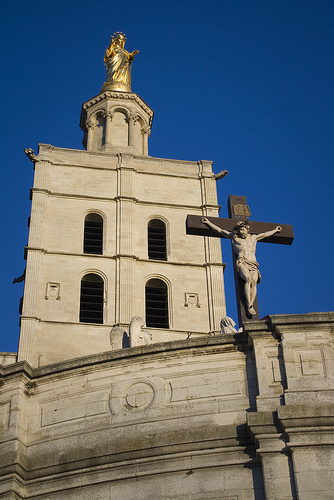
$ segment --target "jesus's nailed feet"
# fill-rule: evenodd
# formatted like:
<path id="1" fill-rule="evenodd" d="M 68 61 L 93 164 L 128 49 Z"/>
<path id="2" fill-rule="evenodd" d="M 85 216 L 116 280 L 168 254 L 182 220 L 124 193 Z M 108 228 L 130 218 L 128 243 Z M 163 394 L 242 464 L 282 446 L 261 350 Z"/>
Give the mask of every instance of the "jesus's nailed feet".
<path id="1" fill-rule="evenodd" d="M 248 309 L 248 313 L 252 316 L 256 315 L 256 312 L 253 306 L 250 306 Z"/>

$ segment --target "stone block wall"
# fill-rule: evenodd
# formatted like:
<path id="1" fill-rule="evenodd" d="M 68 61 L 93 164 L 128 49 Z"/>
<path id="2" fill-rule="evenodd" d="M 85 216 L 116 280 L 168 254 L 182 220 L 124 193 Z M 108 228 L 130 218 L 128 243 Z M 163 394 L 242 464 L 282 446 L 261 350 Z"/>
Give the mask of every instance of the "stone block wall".
<path id="1" fill-rule="evenodd" d="M 334 433 L 334 406 L 331 400 L 334 384 L 332 368 L 334 313 L 313 313 L 305 315 L 271 316 L 268 321 L 247 322 L 243 334 L 199 337 L 101 353 L 35 368 L 24 361 L 1 367 L 0 432 L 0 498 L 15 499 L 88 499 L 197 500 L 212 499 L 246 500 L 333 499 Z"/>
<path id="2" fill-rule="evenodd" d="M 71 150 L 40 144 L 35 170 L 28 245 L 26 249 L 27 261 L 18 361 L 26 360 L 33 367 L 109 350 L 109 331 L 115 325 L 127 328 L 133 316 L 145 317 L 145 285 L 151 279 L 160 279 L 166 284 L 168 291 L 169 328 L 152 330 L 153 342 L 186 338 L 191 331 L 194 336 L 220 332 L 220 319 L 226 314 L 222 259 L 219 239 L 186 235 L 185 221 L 188 214 L 218 216 L 216 182 L 212 169 L 212 162 L 204 161 L 195 162 L 154 158 L 135 154 Z M 89 273 L 100 275 L 104 286 L 103 324 L 83 323 L 79 321 L 81 279 Z M 85 253 L 83 248 L 85 217 L 93 212 L 103 219 L 103 254 Z M 159 219 L 166 225 L 167 260 L 148 258 L 148 224 L 151 219 Z M 195 294 L 197 301 L 196 305 L 186 303 L 186 294 Z"/>

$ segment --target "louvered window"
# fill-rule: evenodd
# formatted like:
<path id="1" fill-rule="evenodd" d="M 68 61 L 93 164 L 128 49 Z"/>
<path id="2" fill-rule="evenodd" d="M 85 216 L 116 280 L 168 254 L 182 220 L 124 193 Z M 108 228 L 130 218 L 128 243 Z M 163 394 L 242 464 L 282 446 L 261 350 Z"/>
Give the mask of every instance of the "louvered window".
<path id="1" fill-rule="evenodd" d="M 158 219 L 151 219 L 148 224 L 148 255 L 149 259 L 160 260 L 167 260 L 166 237 L 166 226 L 164 222 Z"/>
<path id="2" fill-rule="evenodd" d="M 104 287 L 104 280 L 98 275 L 92 273 L 86 275 L 82 278 L 81 285 L 80 308 L 80 322 L 95 323 L 102 324 L 103 322 Z"/>
<path id="3" fill-rule="evenodd" d="M 83 252 L 93 254 L 103 254 L 103 218 L 99 214 L 91 213 L 86 216 L 85 220 L 84 229 L 84 245 Z"/>
<path id="4" fill-rule="evenodd" d="M 162 280 L 156 279 L 152 279 L 147 282 L 145 289 L 146 307 L 146 323 L 147 327 L 169 328 L 168 309 L 168 292 L 167 285 Z"/>

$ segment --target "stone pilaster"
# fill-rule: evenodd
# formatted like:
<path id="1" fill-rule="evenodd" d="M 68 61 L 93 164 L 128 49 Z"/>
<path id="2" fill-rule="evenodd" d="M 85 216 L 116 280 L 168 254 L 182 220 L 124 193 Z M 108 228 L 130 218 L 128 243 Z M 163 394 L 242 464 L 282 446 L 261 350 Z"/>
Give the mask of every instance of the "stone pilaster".
<path id="1" fill-rule="evenodd" d="M 150 126 L 144 126 L 141 131 L 142 137 L 142 145 L 143 149 L 142 154 L 146 156 L 148 155 L 148 139 L 150 134 L 151 128 Z"/>
<path id="2" fill-rule="evenodd" d="M 84 147 L 85 145 L 87 151 L 91 151 L 93 148 L 93 134 L 95 126 L 94 124 L 94 120 L 90 119 L 85 122 L 86 134 L 86 142 L 84 139 Z"/>
<path id="3" fill-rule="evenodd" d="M 26 360 L 32 364 L 34 357 L 33 349 L 34 343 L 34 339 L 40 318 L 39 303 L 39 294 L 44 293 L 40 290 L 43 285 L 40 280 L 44 252 L 46 227 L 48 211 L 48 200 L 49 192 L 46 188 L 49 184 L 49 178 L 50 158 L 52 154 L 52 147 L 47 148 L 42 148 L 38 161 L 35 165 L 35 176 L 34 187 L 32 190 L 32 204 L 28 245 L 26 249 L 26 261 L 27 259 L 25 278 L 24 298 L 22 311 L 20 340 L 18 356 L 18 360 Z"/>
<path id="4" fill-rule="evenodd" d="M 275 334 L 282 338 L 282 344 L 285 370 L 287 379 L 287 388 L 284 395 L 286 405 L 303 405 L 307 403 L 316 405 L 334 403 L 334 353 L 332 336 L 333 330 L 334 313 L 311 313 L 304 315 L 277 315 L 269 317 L 275 330 Z"/>
<path id="5" fill-rule="evenodd" d="M 298 500 L 313 500 L 316 498 L 323 500 L 331 500 L 333 497 L 334 486 L 333 481 L 334 459 L 334 404 L 322 404 L 319 406 L 312 406 L 308 404 L 303 405 L 283 406 L 278 409 L 278 416 L 280 425 L 284 428 L 288 440 L 287 447 L 292 455 Z"/>
<path id="6" fill-rule="evenodd" d="M 105 146 L 112 144 L 111 126 L 112 118 L 112 114 L 109 110 L 104 113 L 104 117 L 106 121 L 105 142 Z"/>
<path id="7" fill-rule="evenodd" d="M 128 145 L 134 147 L 135 145 L 135 141 L 134 137 L 135 131 L 135 124 L 137 120 L 137 116 L 135 113 L 131 113 L 129 117 L 128 118 Z"/>
<path id="8" fill-rule="evenodd" d="M 224 267 L 208 263 L 206 266 L 206 272 L 208 287 L 209 313 L 210 332 L 217 334 L 221 333 L 220 332 L 220 324 L 221 320 L 226 314 L 226 310 L 224 296 L 225 298 L 224 288 L 223 273 Z M 205 238 L 206 240 L 209 238 Z"/>
<path id="9" fill-rule="evenodd" d="M 220 333 L 220 324 L 221 320 L 226 314 L 226 310 L 224 284 L 223 276 L 225 264 L 220 264 L 221 260 L 221 247 L 219 239 L 204 237 L 204 241 L 206 265 L 206 272 L 208 285 L 209 315 L 210 331 L 215 334 Z M 219 215 L 219 209 L 217 202 L 216 180 L 212 171 L 212 162 L 203 160 L 198 162 L 198 167 L 201 190 L 202 212 L 203 216 L 207 217 Z"/>
<path id="10" fill-rule="evenodd" d="M 28 247 L 43 249 L 44 247 L 45 226 L 47 218 L 48 201 L 49 189 L 48 191 L 49 183 L 49 176 L 50 162 L 47 160 L 43 160 L 43 153 L 40 155 L 42 159 L 35 164 L 35 175 L 34 186 L 31 191 L 32 198 L 32 202 L 30 222 L 29 238 Z"/>
<path id="11" fill-rule="evenodd" d="M 133 208 L 135 200 L 133 196 L 133 181 L 134 171 L 131 165 L 131 157 L 126 155 L 119 155 L 119 165 L 117 169 L 117 207 L 116 214 L 117 218 L 116 227 L 116 232 L 117 236 L 116 245 L 117 252 L 116 257 L 117 260 L 116 265 L 117 270 L 116 289 L 116 323 L 124 325 L 130 323 L 132 316 L 132 294 L 133 272 L 133 261 L 135 257 L 133 253 L 132 242 L 132 226 Z"/>
<path id="12" fill-rule="evenodd" d="M 39 322 L 38 318 L 32 318 L 21 316 L 21 322 L 20 337 L 18 353 L 18 361 L 26 361 L 32 366 L 36 366 L 36 351 L 34 348 L 34 341 Z"/>
<path id="13" fill-rule="evenodd" d="M 2 395 L 0 409 L 0 431 L 1 437 L 0 444 L 1 468 L 0 495 L 0 499 L 11 499 L 15 500 L 25 498 L 25 487 L 22 481 L 22 471 L 26 471 L 28 467 L 27 450 L 27 436 L 29 416 L 29 405 L 28 407 L 30 393 L 33 389 L 34 384 L 31 384 L 30 379 L 27 373 L 31 374 L 30 367 L 25 363 L 21 363 L 15 366 L 21 366 L 22 372 L 10 377 L 5 380 L 1 379 L 3 383 L 1 390 Z"/>
<path id="14" fill-rule="evenodd" d="M 244 323 L 244 331 L 248 334 L 249 344 L 253 347 L 256 364 L 257 376 L 259 393 L 257 399 L 257 411 L 275 411 L 283 402 L 283 394 L 286 387 L 286 378 L 281 343 L 273 334 L 271 330 L 264 321 L 249 321 Z"/>
<path id="15" fill-rule="evenodd" d="M 286 439 L 282 431 L 277 424 L 277 420 L 274 413 L 270 411 L 250 413 L 247 416 L 248 427 L 257 449 L 257 457 L 262 465 L 264 484 L 265 488 L 266 500 L 296 500 L 296 494 L 290 454 L 286 446 Z"/>
<path id="16" fill-rule="evenodd" d="M 116 263 L 118 275 L 116 285 L 116 319 L 115 323 L 124 326 L 129 324 L 133 315 L 132 306 L 133 302 L 132 293 L 133 289 L 132 285 L 133 267 L 133 259 L 122 256 L 119 256 Z"/>
<path id="17" fill-rule="evenodd" d="M 21 321 L 20 341 L 18 355 L 18 361 L 25 360 L 32 364 L 36 356 L 36 352 L 34 352 L 34 340 L 39 321 L 40 321 L 38 303 L 38 296 L 42 293 L 41 288 L 42 285 L 39 280 L 40 275 L 39 271 L 42 265 L 42 250 L 28 250 L 24 293 L 24 297 Z"/>

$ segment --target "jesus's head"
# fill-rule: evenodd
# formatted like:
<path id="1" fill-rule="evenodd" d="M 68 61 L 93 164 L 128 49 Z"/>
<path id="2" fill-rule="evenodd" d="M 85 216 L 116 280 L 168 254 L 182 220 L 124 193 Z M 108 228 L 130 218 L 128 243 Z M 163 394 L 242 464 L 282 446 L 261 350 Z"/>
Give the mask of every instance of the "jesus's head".
<path id="1" fill-rule="evenodd" d="M 248 221 L 246 220 L 247 221 L 242 221 L 238 222 L 234 228 L 233 227 L 233 232 L 238 236 L 244 239 L 248 236 L 250 227 Z"/>

